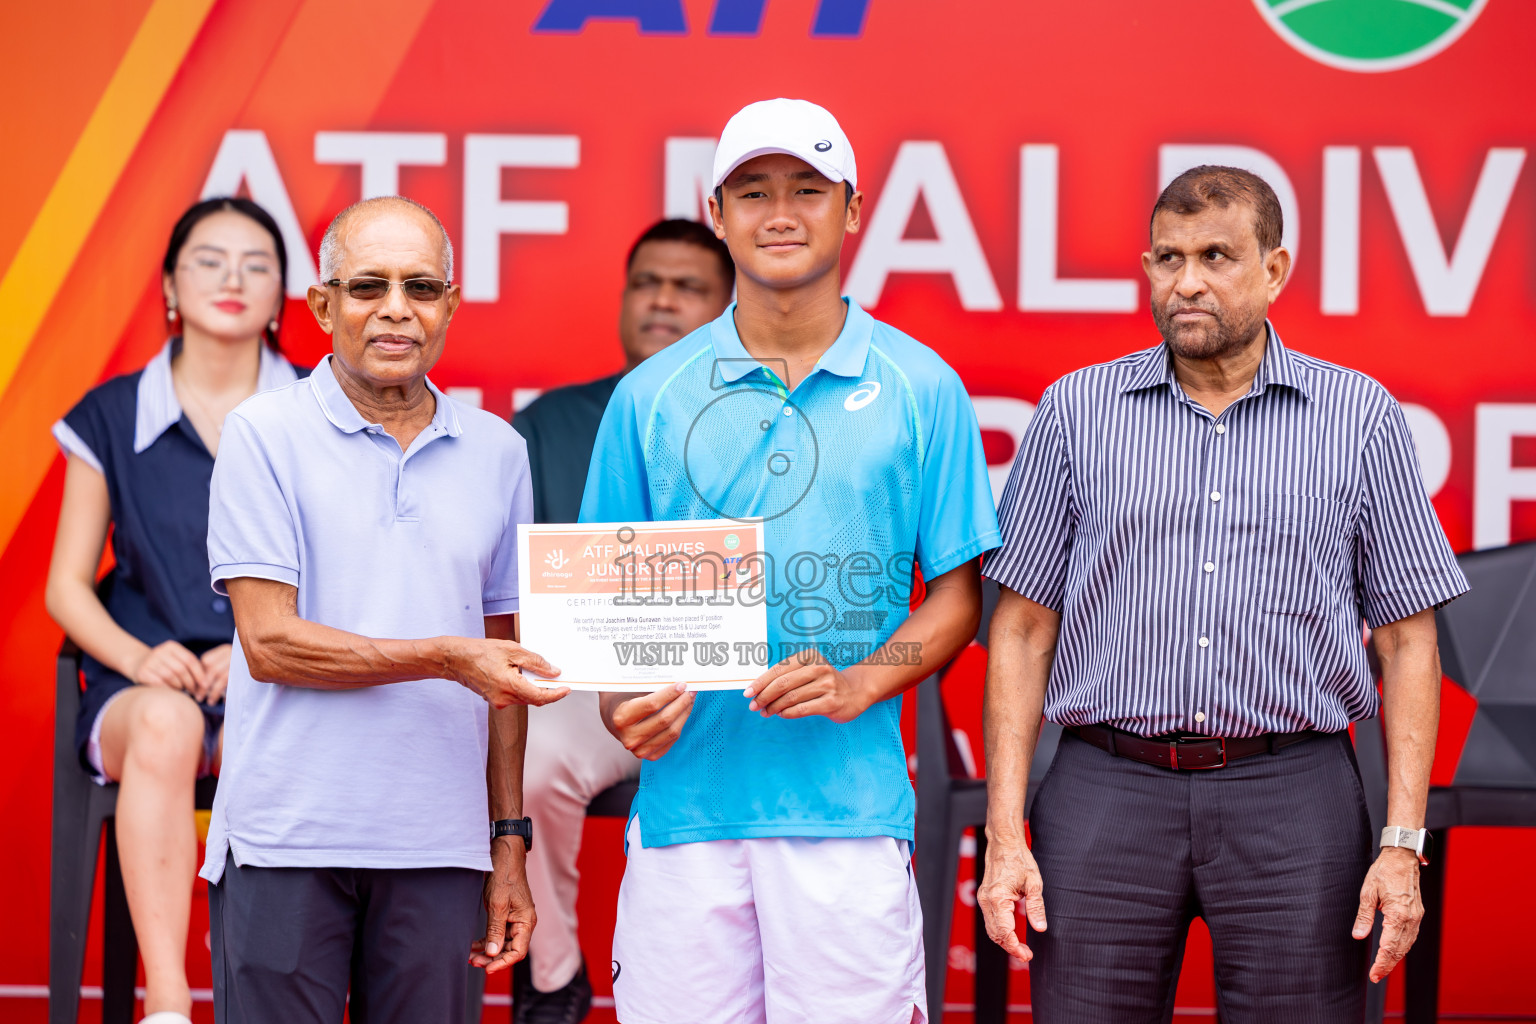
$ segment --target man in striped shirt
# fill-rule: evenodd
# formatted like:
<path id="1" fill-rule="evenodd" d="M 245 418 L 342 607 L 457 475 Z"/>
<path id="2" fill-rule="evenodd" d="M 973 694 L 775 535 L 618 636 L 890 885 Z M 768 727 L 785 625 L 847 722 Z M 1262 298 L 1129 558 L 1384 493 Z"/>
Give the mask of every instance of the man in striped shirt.
<path id="1" fill-rule="evenodd" d="M 1425 493 L 1400 405 L 1370 377 L 1287 349 L 1266 317 L 1290 273 L 1278 202 L 1267 183 L 1247 171 L 1206 165 L 1180 175 L 1157 199 L 1144 264 L 1162 345 L 1067 375 L 1044 392 L 998 509 L 1005 543 L 984 569 L 1004 587 L 991 627 L 985 727 L 990 788 L 985 882 L 978 895 L 992 939 L 1031 966 L 1031 998 L 1037 1021 L 1120 1024 L 1169 1020 L 1189 920 L 1201 915 L 1212 933 L 1219 1004 L 1227 1024 L 1280 1020 L 1359 1021 L 1363 1012 L 1368 938 L 1377 909 L 1383 914 L 1382 944 L 1368 977 L 1379 982 L 1410 947 L 1423 911 L 1417 886 L 1440 682 L 1433 609 L 1468 590 Z M 1388 825 L 1376 858 L 1347 726 L 1383 713 L 1389 764 Z M 1031 811 L 1032 852 L 1024 837 L 1025 788 L 1041 715 L 1067 729 Z M 1362 646 L 1362 619 L 1372 630 L 1382 666 L 1384 710 Z M 1015 931 L 1018 904 L 1035 932 L 1027 947 Z"/>

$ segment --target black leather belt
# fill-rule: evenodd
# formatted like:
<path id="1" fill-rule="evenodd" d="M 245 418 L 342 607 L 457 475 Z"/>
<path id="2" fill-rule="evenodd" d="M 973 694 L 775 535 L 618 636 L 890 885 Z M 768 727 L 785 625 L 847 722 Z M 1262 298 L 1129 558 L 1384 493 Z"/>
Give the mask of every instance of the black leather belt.
<path id="1" fill-rule="evenodd" d="M 1285 733 L 1269 733 L 1253 737 L 1233 738 L 1168 735 L 1156 737 L 1144 737 L 1106 725 L 1067 726 L 1067 729 L 1080 738 L 1112 754 L 1150 765 L 1175 770 L 1202 770 L 1220 768 L 1231 762 L 1262 753 L 1270 753 L 1323 734 L 1314 730 Z"/>

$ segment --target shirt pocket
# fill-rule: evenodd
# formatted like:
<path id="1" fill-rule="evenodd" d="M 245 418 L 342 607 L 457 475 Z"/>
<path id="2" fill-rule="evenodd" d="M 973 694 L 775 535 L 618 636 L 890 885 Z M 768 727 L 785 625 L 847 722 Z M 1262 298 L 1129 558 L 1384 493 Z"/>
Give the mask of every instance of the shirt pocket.
<path id="1" fill-rule="evenodd" d="M 1337 577 L 1344 558 L 1350 515 L 1347 505 L 1327 499 L 1297 494 L 1268 494 L 1264 500 L 1262 561 L 1258 567 L 1259 605 L 1265 612 L 1314 616 L 1329 607 L 1343 594 Z"/>

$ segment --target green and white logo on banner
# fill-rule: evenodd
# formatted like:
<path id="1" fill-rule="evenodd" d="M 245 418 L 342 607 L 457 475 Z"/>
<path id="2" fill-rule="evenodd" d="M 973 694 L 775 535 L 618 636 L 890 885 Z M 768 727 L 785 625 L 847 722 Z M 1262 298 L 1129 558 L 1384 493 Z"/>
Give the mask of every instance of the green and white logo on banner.
<path id="1" fill-rule="evenodd" d="M 1454 43 L 1476 19 L 1489 0 L 1253 0 L 1264 18 L 1293 47 L 1321 63 L 1341 69 L 1363 72 L 1389 71 L 1414 65 L 1432 57 Z"/>

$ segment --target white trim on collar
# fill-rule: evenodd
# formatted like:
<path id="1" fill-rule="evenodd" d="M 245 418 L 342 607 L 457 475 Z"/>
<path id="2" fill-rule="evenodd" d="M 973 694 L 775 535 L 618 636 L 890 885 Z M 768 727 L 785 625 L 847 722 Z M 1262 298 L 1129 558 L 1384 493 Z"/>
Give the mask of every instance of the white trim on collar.
<path id="1" fill-rule="evenodd" d="M 182 418 L 183 409 L 177 398 L 172 377 L 171 362 L 180 342 L 179 337 L 168 340 L 157 355 L 144 367 L 138 383 L 135 420 L 134 453 L 141 453 Z M 257 393 L 288 385 L 298 378 L 297 372 L 287 360 L 263 343 L 260 348 Z"/>

